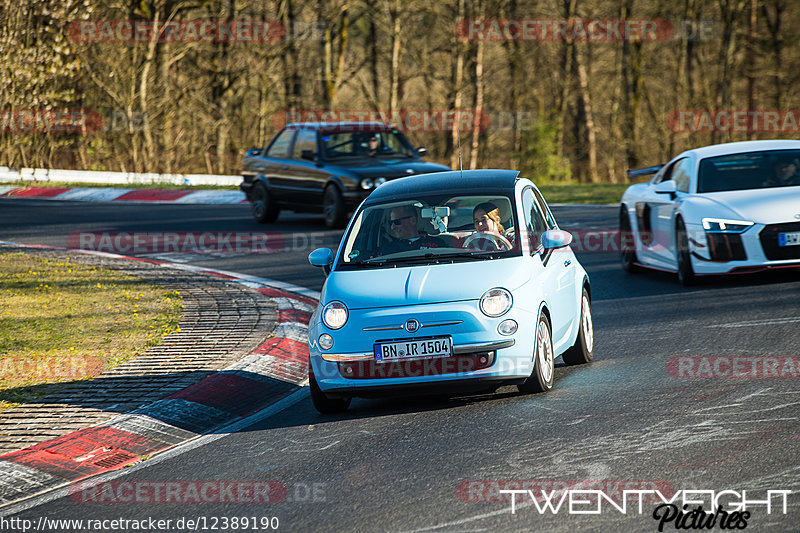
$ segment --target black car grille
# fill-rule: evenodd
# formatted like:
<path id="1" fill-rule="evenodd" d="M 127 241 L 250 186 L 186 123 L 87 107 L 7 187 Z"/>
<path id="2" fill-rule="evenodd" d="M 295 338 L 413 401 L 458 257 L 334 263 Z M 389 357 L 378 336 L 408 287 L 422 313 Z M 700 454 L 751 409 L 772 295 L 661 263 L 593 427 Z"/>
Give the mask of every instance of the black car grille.
<path id="1" fill-rule="evenodd" d="M 770 260 L 783 260 L 800 259 L 800 246 L 778 246 L 779 233 L 796 232 L 800 231 L 800 222 L 790 223 L 768 225 L 760 232 L 759 236 L 765 256 Z"/>
<path id="2" fill-rule="evenodd" d="M 734 260 L 746 260 L 747 256 L 744 248 L 742 239 L 740 234 L 720 233 L 706 233 L 710 253 L 711 261 L 720 262 L 726 262 Z"/>

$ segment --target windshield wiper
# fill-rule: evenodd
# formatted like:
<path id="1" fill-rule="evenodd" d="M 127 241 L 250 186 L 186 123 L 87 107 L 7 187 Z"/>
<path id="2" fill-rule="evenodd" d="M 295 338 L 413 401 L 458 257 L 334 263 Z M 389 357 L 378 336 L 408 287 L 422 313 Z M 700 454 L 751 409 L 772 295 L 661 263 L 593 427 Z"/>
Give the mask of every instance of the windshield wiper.
<path id="1" fill-rule="evenodd" d="M 351 266 L 366 267 L 371 267 L 373 268 L 378 267 L 382 267 L 386 265 L 387 261 L 382 260 L 378 261 L 370 259 L 359 261 L 358 262 L 344 263 Z"/>
<path id="2" fill-rule="evenodd" d="M 469 261 L 477 259 L 483 260 L 492 258 L 490 254 L 471 252 L 457 252 L 459 253 L 438 254 L 430 253 L 409 257 L 400 258 L 392 260 L 387 260 L 387 262 L 402 263 L 428 263 L 433 262 L 437 264 L 443 260 L 448 261 L 460 260 L 463 261 Z"/>

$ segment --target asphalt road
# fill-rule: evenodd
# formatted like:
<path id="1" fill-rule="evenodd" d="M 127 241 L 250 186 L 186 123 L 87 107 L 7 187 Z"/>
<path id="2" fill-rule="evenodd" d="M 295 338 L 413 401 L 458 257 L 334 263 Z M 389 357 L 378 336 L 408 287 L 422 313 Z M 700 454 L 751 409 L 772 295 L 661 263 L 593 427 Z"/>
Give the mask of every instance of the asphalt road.
<path id="1" fill-rule="evenodd" d="M 222 528 L 224 518 L 249 517 L 248 527 L 238 520 L 237 530 L 253 530 L 253 521 L 276 516 L 283 531 L 657 531 L 659 522 L 651 516 L 657 504 L 647 500 L 640 515 L 634 498 L 623 513 L 605 501 L 600 514 L 570 514 L 567 502 L 557 513 L 539 512 L 528 496 L 518 496 L 515 515 L 507 502 L 497 502 L 498 480 L 535 481 L 534 490 L 563 487 L 600 489 L 611 495 L 622 489 L 746 491 L 748 500 L 763 500 L 768 490 L 791 490 L 785 515 L 776 496 L 770 515 L 764 505 L 749 506 L 748 531 L 798 531 L 800 522 L 800 368 L 792 366 L 800 353 L 800 275 L 791 274 L 720 279 L 693 289 L 684 289 L 668 273 L 624 274 L 614 253 L 579 253 L 592 281 L 596 361 L 583 367 L 556 367 L 555 388 L 547 394 L 524 396 L 509 387 L 490 395 L 415 399 L 354 400 L 348 414 L 324 417 L 317 414 L 308 397 L 268 419 L 161 460 L 153 460 L 121 474 L 105 490 L 118 490 L 124 481 L 143 489 L 139 503 L 115 503 L 108 491 L 105 503 L 81 501 L 81 492 L 23 511 L 17 519 L 172 519 L 171 532 Z M 172 258 L 281 280 L 319 290 L 324 278 L 304 258 L 313 246 L 335 246 L 340 235 L 323 229 L 319 216 L 284 216 L 274 225 L 258 226 L 250 221 L 246 206 L 130 206 L 0 200 L 0 239 L 63 246 L 71 233 L 93 231 L 279 231 L 289 245 L 271 253 Z M 229 482 L 275 481 L 287 491 L 272 491 L 278 503 L 248 503 L 248 493 L 221 503 L 197 503 L 186 491 L 183 503 L 148 503 L 147 482 Z M 615 229 L 616 209 L 609 207 L 557 207 L 555 216 L 566 229 Z M 745 375 L 755 360 L 777 362 L 776 372 L 761 378 L 721 376 L 734 365 Z M 175 527 L 179 518 L 207 517 L 197 528 Z M 723 503 L 741 498 L 728 494 Z M 663 530 L 676 530 L 672 521 Z M 574 510 L 597 507 L 575 505 Z"/>

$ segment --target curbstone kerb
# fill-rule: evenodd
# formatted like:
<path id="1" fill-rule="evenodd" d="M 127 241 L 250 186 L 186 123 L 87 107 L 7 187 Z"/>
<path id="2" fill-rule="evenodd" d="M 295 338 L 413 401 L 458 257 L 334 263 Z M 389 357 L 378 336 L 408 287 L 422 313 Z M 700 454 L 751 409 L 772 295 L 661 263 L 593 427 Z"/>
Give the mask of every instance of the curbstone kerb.
<path id="1" fill-rule="evenodd" d="M 252 414 L 284 398 L 306 384 L 308 357 L 306 335 L 308 319 L 316 304 L 317 292 L 272 280 L 211 269 L 111 254 L 0 242 L 0 249 L 62 257 L 68 252 L 71 258 L 106 268 L 118 269 L 180 290 L 185 303 L 179 334 L 171 333 L 156 347 L 95 379 L 61 386 L 61 397 L 50 397 L 0 415 L 0 454 L 0 482 L 0 510 L 29 497 L 95 475 L 128 466 Z M 13 435 L 15 429 L 31 418 L 40 418 L 48 427 L 38 432 L 24 429 Z"/>

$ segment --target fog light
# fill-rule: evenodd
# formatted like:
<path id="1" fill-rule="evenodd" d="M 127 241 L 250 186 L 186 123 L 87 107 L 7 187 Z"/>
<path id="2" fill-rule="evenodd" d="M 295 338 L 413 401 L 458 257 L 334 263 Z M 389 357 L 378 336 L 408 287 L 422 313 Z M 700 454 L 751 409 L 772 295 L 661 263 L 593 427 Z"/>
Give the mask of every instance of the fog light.
<path id="1" fill-rule="evenodd" d="M 324 333 L 319 337 L 318 342 L 320 347 L 325 350 L 329 350 L 333 346 L 334 342 L 332 337 L 328 333 Z"/>
<path id="2" fill-rule="evenodd" d="M 518 325 L 516 321 L 512 319 L 508 319 L 501 322 L 498 326 L 497 331 L 502 335 L 511 335 L 515 333 L 518 329 Z"/>
<path id="3" fill-rule="evenodd" d="M 484 364 L 485 366 L 488 361 L 488 360 L 485 356 L 481 356 L 479 359 L 479 364 L 483 366 Z"/>

